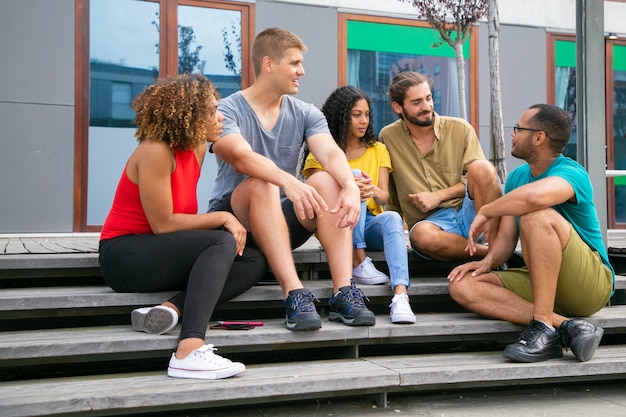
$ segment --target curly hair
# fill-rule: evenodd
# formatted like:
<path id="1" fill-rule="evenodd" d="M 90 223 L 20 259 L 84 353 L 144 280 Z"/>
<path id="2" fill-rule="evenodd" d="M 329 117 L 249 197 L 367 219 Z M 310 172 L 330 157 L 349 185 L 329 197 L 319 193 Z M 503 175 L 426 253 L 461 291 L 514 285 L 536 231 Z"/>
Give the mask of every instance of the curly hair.
<path id="1" fill-rule="evenodd" d="M 135 136 L 139 142 L 149 139 L 166 142 L 171 148 L 187 150 L 192 149 L 205 142 L 208 130 L 215 122 L 215 114 L 218 109 L 214 100 L 219 99 L 219 94 L 211 81 L 202 74 L 182 74 L 158 79 L 146 88 L 133 100 L 132 108 L 136 112 L 135 121 L 137 125 Z"/>
<path id="2" fill-rule="evenodd" d="M 371 99 L 364 91 L 352 86 L 344 86 L 338 88 L 331 93 L 324 104 L 321 109 L 327 120 L 329 128 L 333 137 L 341 149 L 345 152 L 348 145 L 348 137 L 352 121 L 351 111 L 358 100 L 365 99 L 370 109 L 370 114 L 369 123 L 365 134 L 360 140 L 369 147 L 373 145 L 377 140 L 376 136 L 373 129 L 373 120 L 371 112 Z"/>

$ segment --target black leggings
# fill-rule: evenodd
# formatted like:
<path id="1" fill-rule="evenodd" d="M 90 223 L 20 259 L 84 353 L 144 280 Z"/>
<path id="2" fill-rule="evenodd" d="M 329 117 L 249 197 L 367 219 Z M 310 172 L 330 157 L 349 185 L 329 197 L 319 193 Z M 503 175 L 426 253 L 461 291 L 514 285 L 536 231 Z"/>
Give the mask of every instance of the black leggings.
<path id="1" fill-rule="evenodd" d="M 152 292 L 176 290 L 183 290 L 168 300 L 178 308 L 182 316 L 182 325 L 180 340 L 191 337 L 204 339 L 209 321 L 216 305 L 220 302 L 226 301 L 244 292 L 259 281 L 267 271 L 267 264 L 261 252 L 252 248 L 246 248 L 242 256 L 236 256 L 236 246 L 234 238 L 229 232 L 220 230 L 195 230 L 175 232 L 159 235 L 148 234 L 138 235 L 126 235 L 100 242 L 99 259 L 101 271 L 104 279 L 111 288 L 118 292 Z"/>

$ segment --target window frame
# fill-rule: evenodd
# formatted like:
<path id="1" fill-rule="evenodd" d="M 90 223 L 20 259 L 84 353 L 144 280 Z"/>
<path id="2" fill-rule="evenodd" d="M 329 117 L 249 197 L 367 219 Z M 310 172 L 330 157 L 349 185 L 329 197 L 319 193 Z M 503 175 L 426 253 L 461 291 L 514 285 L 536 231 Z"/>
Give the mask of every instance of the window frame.
<path id="1" fill-rule="evenodd" d="M 605 38 L 605 60 L 604 64 L 605 70 L 605 113 L 606 159 L 607 169 L 613 169 L 615 162 L 615 148 L 614 125 L 613 120 L 614 116 L 613 107 L 614 96 L 613 87 L 614 82 L 613 69 L 613 45 L 622 45 L 626 46 L 626 40 L 622 39 L 611 40 Z M 576 35 L 571 33 L 558 33 L 554 32 L 547 34 L 547 48 L 546 46 L 547 57 L 546 61 L 547 65 L 546 76 L 547 74 L 547 99 L 549 104 L 556 104 L 556 87 L 555 83 L 556 71 L 556 41 L 563 41 L 576 42 Z M 617 223 L 616 215 L 615 187 L 613 178 L 606 178 L 607 212 L 607 224 L 609 229 L 626 229 L 626 223 Z"/>
<path id="2" fill-rule="evenodd" d="M 340 13 L 338 15 L 338 86 L 346 85 L 347 81 L 347 50 L 347 28 L 349 20 L 405 26 L 424 28 L 432 28 L 427 22 L 418 20 L 350 13 Z M 477 24 L 473 29 L 470 36 L 469 79 L 469 100 L 470 118 L 469 122 L 478 133 L 479 129 L 478 85 L 478 32 L 479 28 Z M 447 44 L 441 47 L 449 47 Z"/>
<path id="3" fill-rule="evenodd" d="M 90 54 L 89 45 L 90 37 L 89 18 L 90 0 L 75 0 L 75 58 L 74 127 L 74 174 L 73 231 L 78 232 L 100 232 L 102 225 L 87 225 L 88 189 L 89 105 L 90 94 L 89 83 L 90 72 L 89 65 Z M 241 58 L 242 72 L 241 77 L 242 89 L 251 85 L 255 78 L 251 70 L 250 51 L 254 35 L 254 18 L 255 4 L 225 0 L 141 0 L 158 3 L 161 26 L 166 29 L 160 31 L 159 38 L 160 45 L 163 45 L 159 59 L 159 77 L 176 75 L 178 71 L 178 6 L 181 5 L 241 11 Z"/>

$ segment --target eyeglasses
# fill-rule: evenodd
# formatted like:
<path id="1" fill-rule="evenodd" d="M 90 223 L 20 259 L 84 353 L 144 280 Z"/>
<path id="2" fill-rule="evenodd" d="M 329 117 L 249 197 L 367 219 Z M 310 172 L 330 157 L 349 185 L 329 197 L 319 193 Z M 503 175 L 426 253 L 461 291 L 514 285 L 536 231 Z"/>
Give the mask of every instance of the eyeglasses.
<path id="1" fill-rule="evenodd" d="M 517 124 L 516 123 L 513 127 L 513 131 L 516 136 L 518 134 L 520 130 L 535 131 L 544 131 L 541 129 L 537 129 L 521 127 Z"/>

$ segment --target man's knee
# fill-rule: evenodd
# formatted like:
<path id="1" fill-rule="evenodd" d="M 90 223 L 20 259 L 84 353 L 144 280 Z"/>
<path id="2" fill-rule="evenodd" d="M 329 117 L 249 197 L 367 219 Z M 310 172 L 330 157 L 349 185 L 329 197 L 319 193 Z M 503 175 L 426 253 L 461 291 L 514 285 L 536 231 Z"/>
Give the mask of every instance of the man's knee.
<path id="1" fill-rule="evenodd" d="M 474 297 L 474 292 L 473 288 L 474 280 L 469 273 L 459 281 L 451 281 L 449 284 L 449 292 L 450 296 L 454 301 L 463 306 L 469 304 Z"/>
<path id="2" fill-rule="evenodd" d="M 240 200 L 252 200 L 257 197 L 262 196 L 264 201 L 268 198 L 277 197 L 275 198 L 280 198 L 280 191 L 279 187 L 261 179 L 249 177 L 238 185 L 233 192 L 233 198 Z"/>
<path id="3" fill-rule="evenodd" d="M 475 160 L 469 164 L 467 173 L 468 177 L 471 177 L 476 180 L 492 180 L 497 177 L 497 172 L 494 165 L 490 161 L 486 160 Z"/>
<path id="4" fill-rule="evenodd" d="M 536 227 L 561 227 L 569 230 L 569 224 L 565 218 L 560 215 L 557 211 L 552 208 L 544 208 L 546 209 L 535 210 L 519 216 L 520 228 L 522 232 L 524 228 L 528 229 Z"/>
<path id="5" fill-rule="evenodd" d="M 441 230 L 431 223 L 422 223 L 413 228 L 410 235 L 410 241 L 413 248 L 419 252 L 424 253 L 431 252 L 435 248 L 436 248 L 439 241 L 437 234 Z"/>
<path id="6" fill-rule="evenodd" d="M 476 160 L 469 165 L 467 173 L 468 183 L 468 188 L 471 196 L 473 199 L 475 194 L 474 190 L 480 193 L 482 191 L 490 190 L 494 192 L 498 195 L 502 195 L 502 188 L 495 167 L 490 161 L 484 160 Z"/>
<path id="7" fill-rule="evenodd" d="M 335 178 L 325 171 L 317 172 L 306 180 L 306 183 L 316 189 L 316 190 L 320 195 L 325 196 L 337 195 L 341 189 Z"/>

